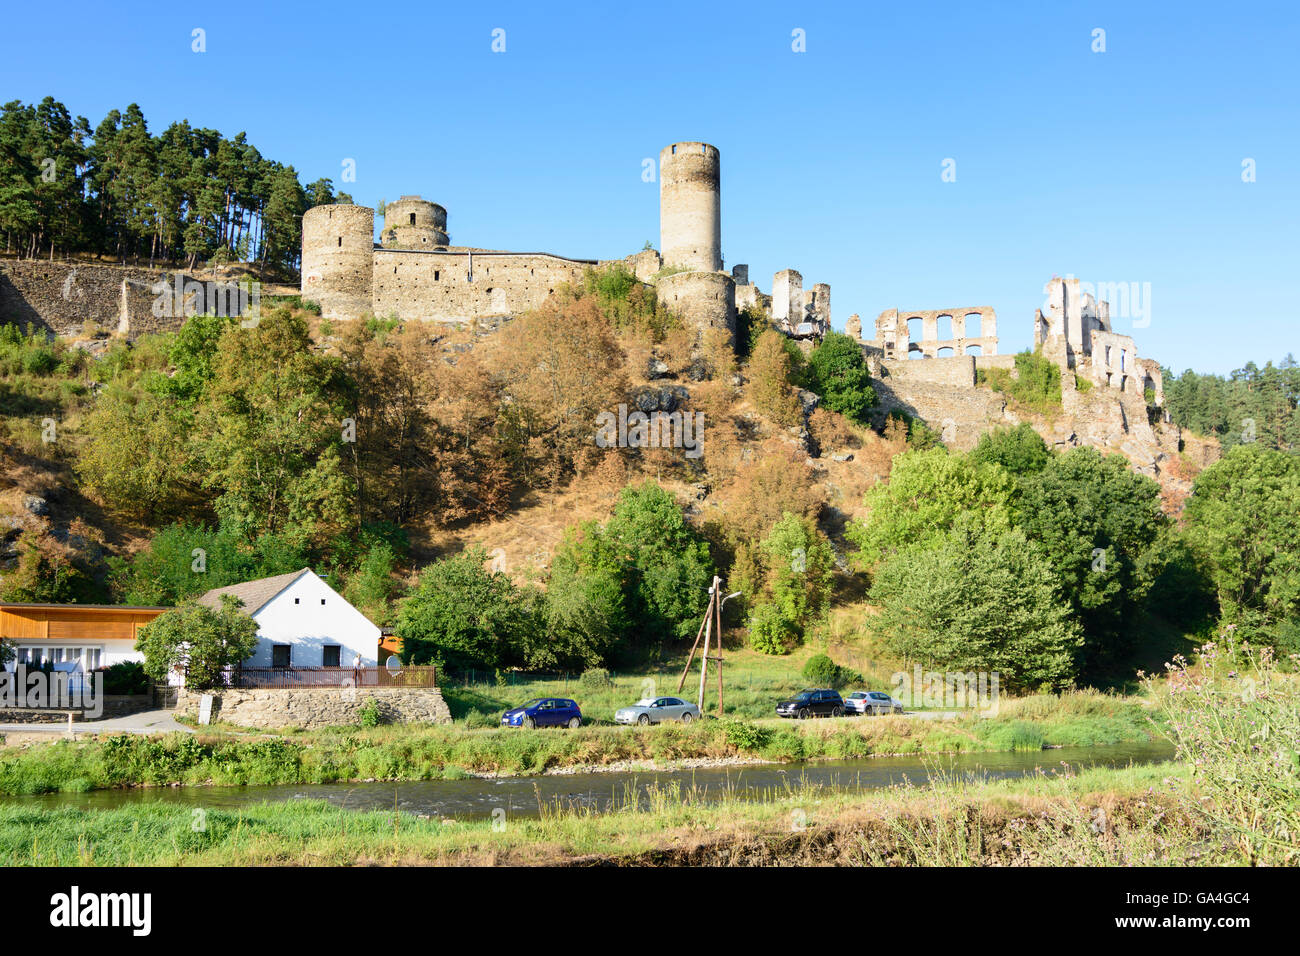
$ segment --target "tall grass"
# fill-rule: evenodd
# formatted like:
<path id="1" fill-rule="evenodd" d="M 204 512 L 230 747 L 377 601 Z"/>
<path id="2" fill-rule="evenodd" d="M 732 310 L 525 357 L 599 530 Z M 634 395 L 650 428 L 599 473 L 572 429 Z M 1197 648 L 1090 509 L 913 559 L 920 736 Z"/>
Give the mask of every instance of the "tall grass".
<path id="1" fill-rule="evenodd" d="M 1168 682 L 1147 681 L 1167 719 L 1168 734 L 1175 743 L 1179 759 L 1191 767 L 1191 787 L 1179 795 L 1182 810 L 1208 827 L 1218 844 L 1251 865 L 1294 865 L 1300 862 L 1300 678 L 1278 672 L 1272 650 L 1237 643 L 1230 628 L 1218 643 L 1205 644 L 1195 668 L 1179 656 L 1169 667 Z"/>

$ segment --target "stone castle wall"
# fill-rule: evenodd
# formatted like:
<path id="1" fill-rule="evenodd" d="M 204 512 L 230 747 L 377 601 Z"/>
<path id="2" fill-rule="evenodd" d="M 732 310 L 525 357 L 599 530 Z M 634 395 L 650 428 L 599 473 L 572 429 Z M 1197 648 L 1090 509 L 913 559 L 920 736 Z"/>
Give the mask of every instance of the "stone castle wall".
<path id="1" fill-rule="evenodd" d="M 306 728 L 360 724 L 362 709 L 373 700 L 383 723 L 451 723 L 450 712 L 438 689 L 393 687 L 365 688 L 310 687 L 297 689 L 277 688 L 243 689 L 225 689 L 214 692 L 212 719 L 240 726 L 274 729 L 293 727 Z M 184 689 L 178 694 L 177 711 L 197 720 L 202 692 Z"/>
<path id="2" fill-rule="evenodd" d="M 541 306 L 552 292 L 562 284 L 580 285 L 585 270 L 597 265 L 595 260 L 576 260 L 545 254 L 452 251 L 432 252 L 379 249 L 373 250 L 373 304 L 364 309 L 384 318 L 392 314 L 403 320 L 467 321 L 477 317 L 515 315 Z"/>
<path id="3" fill-rule="evenodd" d="M 193 313 L 198 296 L 193 292 L 185 293 L 185 284 L 200 283 L 205 300 L 214 284 L 184 273 L 70 261 L 0 261 L 0 321 L 63 336 L 81 336 L 89 322 L 103 332 L 120 334 L 130 340 L 144 334 L 179 330 L 187 314 Z M 222 307 L 230 306 L 226 314 L 238 315 L 240 311 L 236 297 L 222 294 Z M 178 275 L 182 286 L 179 301 L 175 293 Z"/>
<path id="4" fill-rule="evenodd" d="M 974 356 L 976 370 L 1002 369 L 1010 371 L 1015 369 L 1015 354 L 999 354 L 997 355 L 986 355 Z"/>
<path id="5" fill-rule="evenodd" d="M 657 281 L 656 292 L 659 300 L 670 310 L 676 313 L 699 332 L 709 328 L 725 330 L 734 343 L 736 323 L 735 285 L 730 275 L 714 272 L 684 272 L 666 276 Z"/>
<path id="6" fill-rule="evenodd" d="M 976 383 L 976 365 L 974 356 L 952 356 L 954 357 L 904 360 L 886 360 L 883 364 L 886 377 L 908 382 L 926 382 L 958 387 L 973 388 Z"/>
<path id="7" fill-rule="evenodd" d="M 928 358 L 966 357 L 974 348 L 976 354 L 984 356 L 996 355 L 998 345 L 996 312 L 990 307 L 977 306 L 949 309 L 904 311 L 896 309 L 884 310 L 876 319 L 874 345 L 882 350 L 888 359 L 905 359 L 914 351 Z M 909 324 L 914 321 L 920 326 L 920 338 L 913 338 Z M 947 350 L 951 355 L 942 355 Z"/>

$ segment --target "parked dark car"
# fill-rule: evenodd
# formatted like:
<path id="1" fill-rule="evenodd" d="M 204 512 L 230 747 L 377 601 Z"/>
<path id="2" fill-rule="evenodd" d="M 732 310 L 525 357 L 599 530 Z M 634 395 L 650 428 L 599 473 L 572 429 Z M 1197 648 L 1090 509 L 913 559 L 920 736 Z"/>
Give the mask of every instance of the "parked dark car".
<path id="1" fill-rule="evenodd" d="M 540 698 L 531 700 L 520 707 L 509 710 L 504 713 L 501 720 L 503 726 L 523 727 L 532 728 L 547 726 L 564 726 L 572 729 L 581 726 L 582 716 L 578 703 L 570 699 L 558 698 Z"/>
<path id="2" fill-rule="evenodd" d="M 782 701 L 776 705 L 777 716 L 802 719 L 825 716 L 842 716 L 844 712 L 844 703 L 838 691 L 828 689 L 807 689 L 790 699 Z"/>

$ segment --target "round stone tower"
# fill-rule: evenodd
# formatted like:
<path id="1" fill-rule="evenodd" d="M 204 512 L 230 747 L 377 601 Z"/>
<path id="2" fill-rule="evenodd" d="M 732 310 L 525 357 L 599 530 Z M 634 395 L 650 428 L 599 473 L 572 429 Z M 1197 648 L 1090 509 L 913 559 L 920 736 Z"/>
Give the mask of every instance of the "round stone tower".
<path id="1" fill-rule="evenodd" d="M 670 274 L 660 278 L 656 284 L 656 296 L 669 310 L 677 314 L 696 331 L 698 341 L 706 329 L 715 328 L 726 332 L 733 345 L 736 323 L 735 288 L 734 279 L 725 273 L 695 271 Z"/>
<path id="2" fill-rule="evenodd" d="M 313 207 L 302 215 L 301 297 L 319 302 L 324 317 L 346 319 L 359 318 L 372 311 L 374 210 L 367 206 L 334 204 Z"/>
<path id="3" fill-rule="evenodd" d="M 381 243 L 385 248 L 430 250 L 445 247 L 450 243 L 447 231 L 447 212 L 444 207 L 416 196 L 403 196 L 399 200 L 386 205 Z"/>
<path id="4" fill-rule="evenodd" d="M 665 147 L 660 154 L 661 251 L 665 267 L 684 267 L 693 271 L 716 272 L 722 269 L 720 238 L 720 157 L 716 146 L 697 142 L 683 142 Z"/>

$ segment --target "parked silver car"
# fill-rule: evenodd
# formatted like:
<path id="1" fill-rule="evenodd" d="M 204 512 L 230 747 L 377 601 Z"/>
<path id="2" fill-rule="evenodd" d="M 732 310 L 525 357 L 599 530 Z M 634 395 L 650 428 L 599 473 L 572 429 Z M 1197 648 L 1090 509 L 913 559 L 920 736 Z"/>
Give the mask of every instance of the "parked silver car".
<path id="1" fill-rule="evenodd" d="M 895 713 L 899 714 L 904 713 L 904 706 L 902 702 L 883 692 L 864 692 L 858 691 L 844 696 L 844 704 L 846 713 L 854 713 L 862 715 Z"/>
<path id="2" fill-rule="evenodd" d="M 678 720 L 685 724 L 700 717 L 700 711 L 696 705 L 675 697 L 644 698 L 632 706 L 621 708 L 615 713 L 615 722 L 622 724 L 638 724 L 645 725 L 671 720 Z"/>

